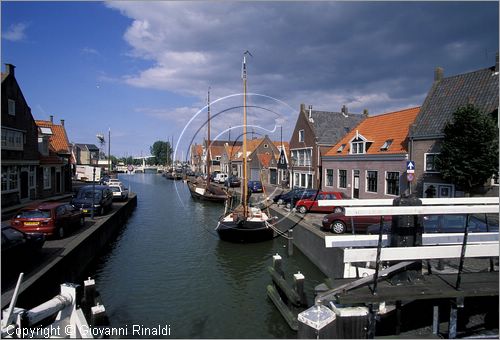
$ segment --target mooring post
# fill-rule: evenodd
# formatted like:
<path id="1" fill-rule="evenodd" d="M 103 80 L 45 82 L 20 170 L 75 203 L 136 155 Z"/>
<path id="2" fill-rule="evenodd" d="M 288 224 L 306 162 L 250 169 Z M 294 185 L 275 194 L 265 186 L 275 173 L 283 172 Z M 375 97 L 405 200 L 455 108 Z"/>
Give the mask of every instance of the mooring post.
<path id="1" fill-rule="evenodd" d="M 88 280 L 84 280 L 84 293 L 85 309 L 89 308 L 89 311 L 91 307 L 95 305 L 96 292 L 95 285 L 95 280 L 94 280 L 89 277 Z"/>
<path id="2" fill-rule="evenodd" d="M 298 273 L 293 275 L 294 284 L 294 288 L 296 292 L 300 298 L 300 302 L 302 306 L 307 306 L 307 298 L 305 294 L 304 287 L 305 276 L 299 271 Z"/>
<path id="3" fill-rule="evenodd" d="M 106 324 L 106 314 L 105 307 L 102 305 L 98 305 L 91 307 L 91 313 L 90 324 L 93 326 L 101 326 Z"/>
<path id="4" fill-rule="evenodd" d="M 289 229 L 288 232 L 288 256 L 292 256 L 293 254 L 293 230 Z"/>
<path id="5" fill-rule="evenodd" d="M 455 339 L 457 334 L 457 324 L 458 308 L 463 308 L 464 304 L 464 299 L 463 297 L 459 297 L 451 301 L 450 312 L 450 316 L 448 334 L 448 338 L 451 339 Z"/>
<path id="6" fill-rule="evenodd" d="M 274 269 L 280 276 L 284 278 L 284 273 L 281 266 L 282 262 L 282 258 L 279 254 L 275 254 L 274 256 L 273 254 L 273 267 Z"/>
<path id="7" fill-rule="evenodd" d="M 326 306 L 318 304 L 298 314 L 298 323 L 299 321 L 297 338 L 302 339 L 333 339 L 337 338 L 336 316 L 334 312 Z"/>
<path id="8" fill-rule="evenodd" d="M 435 306 L 433 306 L 433 318 L 432 333 L 436 335 L 440 334 L 439 333 L 439 306 L 437 305 Z"/>

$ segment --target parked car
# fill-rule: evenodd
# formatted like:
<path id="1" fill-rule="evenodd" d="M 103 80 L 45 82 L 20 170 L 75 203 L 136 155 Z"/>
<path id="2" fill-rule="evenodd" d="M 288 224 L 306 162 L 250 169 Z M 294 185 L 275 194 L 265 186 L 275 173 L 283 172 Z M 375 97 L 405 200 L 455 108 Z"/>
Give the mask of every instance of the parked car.
<path id="1" fill-rule="evenodd" d="M 63 238 L 68 231 L 76 229 L 84 225 L 84 216 L 83 212 L 69 204 L 64 202 L 47 202 L 39 205 L 21 209 L 11 220 L 11 226 L 21 231 L 28 233 L 43 233 L 48 236 Z"/>
<path id="2" fill-rule="evenodd" d="M 380 223 L 381 216 L 355 216 L 349 217 L 345 216 L 344 211 L 340 212 L 337 212 L 325 215 L 322 221 L 322 225 L 323 229 L 328 230 L 334 233 L 338 234 L 342 234 L 346 232 L 352 232 L 354 228 L 354 233 L 359 234 L 366 234 L 369 226 L 370 227 L 375 224 Z M 392 220 L 392 216 L 384 216 L 383 219 L 384 223 L 391 222 Z"/>
<path id="3" fill-rule="evenodd" d="M 241 184 L 241 179 L 235 176 L 231 176 L 226 179 L 225 184 L 226 187 L 239 187 Z"/>
<path id="4" fill-rule="evenodd" d="M 249 191 L 253 193 L 254 192 L 263 192 L 263 187 L 261 181 L 248 181 L 248 187 Z"/>
<path id="5" fill-rule="evenodd" d="M 340 207 L 324 206 L 319 206 L 318 202 L 322 200 L 335 200 L 348 199 L 343 193 L 339 192 L 322 192 L 307 198 L 303 198 L 298 200 L 295 205 L 296 209 L 301 213 L 312 212 L 321 212 L 325 213 L 334 212 L 342 212 L 344 208 Z"/>
<path id="6" fill-rule="evenodd" d="M 1 244 L 2 267 L 8 262 L 15 261 L 16 265 L 19 258 L 32 255 L 41 249 L 45 241 L 45 235 L 42 233 L 25 233 L 17 229 L 10 226 L 4 226 L 1 230 L 2 237 Z"/>
<path id="7" fill-rule="evenodd" d="M 221 172 L 219 171 L 215 171 L 211 173 L 210 177 L 210 181 L 213 181 L 211 182 L 215 181 L 216 176 Z"/>
<path id="8" fill-rule="evenodd" d="M 465 231 L 466 214 L 445 214 L 441 215 L 424 215 L 421 220 L 423 224 L 424 233 L 460 233 Z M 493 219 L 488 219 L 488 225 L 482 215 L 471 215 L 469 221 L 469 226 L 468 231 L 472 233 L 477 232 L 499 232 L 499 226 L 497 221 Z M 368 227 L 367 232 L 370 234 L 379 234 L 379 223 Z M 389 234 L 391 230 L 391 223 L 386 223 L 383 227 L 383 234 Z"/>
<path id="9" fill-rule="evenodd" d="M 94 190 L 93 185 L 88 185 L 81 188 L 78 193 L 71 201 L 71 205 L 76 208 L 82 210 L 86 214 L 90 214 L 93 209 L 95 214 L 103 215 L 106 210 L 111 210 L 112 208 L 113 194 L 109 186 L 96 185 Z"/>
<path id="10" fill-rule="evenodd" d="M 304 199 L 312 197 L 317 193 L 316 189 L 299 188 L 295 188 L 287 192 L 277 195 L 273 198 L 273 201 L 279 205 L 286 204 L 291 204 L 292 198 L 294 202 L 294 203 L 301 199 Z"/>
<path id="11" fill-rule="evenodd" d="M 104 185 L 106 185 L 110 178 L 110 176 L 108 175 L 103 175 L 100 180 L 99 183 L 99 184 Z"/>
<path id="12" fill-rule="evenodd" d="M 109 187 L 111 190 L 113 195 L 113 199 L 118 200 L 127 200 L 128 196 L 128 189 L 126 188 L 121 184 L 113 184 L 109 185 Z"/>
<path id="13" fill-rule="evenodd" d="M 120 179 L 115 178 L 110 178 L 104 183 L 109 186 L 110 185 L 118 185 L 123 183 L 119 180 Z"/>

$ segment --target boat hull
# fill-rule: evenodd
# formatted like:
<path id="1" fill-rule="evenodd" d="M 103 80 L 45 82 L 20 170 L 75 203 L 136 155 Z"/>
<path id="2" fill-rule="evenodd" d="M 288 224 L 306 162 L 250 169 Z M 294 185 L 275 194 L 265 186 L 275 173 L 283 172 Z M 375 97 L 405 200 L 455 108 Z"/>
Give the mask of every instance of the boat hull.
<path id="1" fill-rule="evenodd" d="M 268 227 L 264 221 L 251 221 L 247 220 L 231 221 L 225 221 L 223 220 L 219 222 L 216 230 L 221 240 L 236 243 L 252 243 L 270 240 L 274 237 L 274 232 L 272 228 Z"/>
<path id="2" fill-rule="evenodd" d="M 191 195 L 193 199 L 213 202 L 224 203 L 228 196 L 226 194 L 222 195 L 211 194 L 211 193 L 205 190 L 204 194 L 201 193 L 196 191 L 196 185 L 190 182 L 188 182 L 188 187 Z"/>

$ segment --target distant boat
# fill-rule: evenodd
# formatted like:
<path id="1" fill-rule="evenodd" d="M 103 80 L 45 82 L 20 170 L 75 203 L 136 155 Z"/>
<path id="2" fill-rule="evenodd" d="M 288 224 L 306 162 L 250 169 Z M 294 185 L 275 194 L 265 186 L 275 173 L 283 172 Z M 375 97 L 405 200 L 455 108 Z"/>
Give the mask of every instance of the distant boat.
<path id="1" fill-rule="evenodd" d="M 241 189 L 241 198 L 242 202 L 233 210 L 225 214 L 219 221 L 216 230 L 221 240 L 242 243 L 258 242 L 270 240 L 274 237 L 274 227 L 270 222 L 271 218 L 258 207 L 249 207 L 248 202 L 248 191 L 247 146 L 246 129 L 247 131 L 246 102 L 246 82 L 247 78 L 246 63 L 246 54 L 250 52 L 245 52 L 243 58 L 242 72 L 243 88 L 243 158 L 242 162 L 243 166 L 243 177 Z M 226 207 L 231 206 L 227 202 Z"/>
<path id="2" fill-rule="evenodd" d="M 207 154 L 206 158 L 207 162 L 207 176 L 206 180 L 200 179 L 193 181 L 189 180 L 187 182 L 191 195 L 193 199 L 224 203 L 228 197 L 229 193 L 221 188 L 210 183 L 210 119 L 210 88 L 208 92 L 207 103 L 208 101 L 207 110 L 208 114 L 207 129 Z"/>

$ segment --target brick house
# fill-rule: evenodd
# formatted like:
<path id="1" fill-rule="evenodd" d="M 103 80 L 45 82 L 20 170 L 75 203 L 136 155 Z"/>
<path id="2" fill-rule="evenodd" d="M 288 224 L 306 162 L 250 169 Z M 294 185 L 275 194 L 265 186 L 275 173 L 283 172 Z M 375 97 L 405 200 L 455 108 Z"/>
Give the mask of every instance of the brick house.
<path id="1" fill-rule="evenodd" d="M 40 120 L 35 121 L 39 129 L 39 140 L 40 163 L 39 176 L 40 180 L 38 186 L 41 197 L 45 197 L 72 191 L 72 167 L 70 146 L 64 124 L 64 120 L 61 119 L 61 123 L 56 125 L 53 121 L 53 116 L 50 116 L 50 121 Z"/>
<path id="2" fill-rule="evenodd" d="M 292 136 L 289 143 L 291 156 L 289 169 L 293 175 L 290 181 L 290 187 L 295 186 L 313 188 L 321 187 L 321 156 L 340 140 L 344 135 L 360 122 L 368 116 L 367 111 L 363 114 L 352 114 L 348 113 L 347 107 L 343 106 L 341 112 L 329 112 L 312 110 L 312 105 L 306 110 L 304 104 L 301 104 L 299 113 Z"/>
<path id="3" fill-rule="evenodd" d="M 420 113 L 410 131 L 410 158 L 415 161 L 415 174 L 416 182 L 412 183 L 412 189 L 419 197 L 446 197 L 463 196 L 463 192 L 453 184 L 447 182 L 442 179 L 433 159 L 439 154 L 442 141 L 444 137 L 443 130 L 447 122 L 452 120 L 453 114 L 458 108 L 468 104 L 472 104 L 483 112 L 490 114 L 497 119 L 499 99 L 498 64 L 498 54 L 496 55 L 496 66 L 466 73 L 443 78 L 443 71 L 440 67 L 435 70 L 434 82 L 422 105 Z M 492 196 L 498 196 L 498 175 L 496 179 L 486 184 L 483 191 L 477 194 Z"/>
<path id="4" fill-rule="evenodd" d="M 406 161 L 408 157 L 408 131 L 410 126 L 414 121 L 419 112 L 419 107 L 387 113 L 367 118 L 357 125 L 323 156 L 323 172 L 324 178 L 322 189 L 326 191 L 341 191 L 348 197 L 365 199 L 394 198 L 400 195 L 408 186 L 406 179 Z"/>
<path id="5" fill-rule="evenodd" d="M 2 117 L 1 126 L 2 144 L 1 155 L 2 169 L 1 206 L 5 207 L 32 200 L 37 199 L 37 169 L 39 164 L 38 143 L 38 130 L 28 105 L 20 87 L 15 77 L 15 66 L 10 64 L 6 64 L 6 72 L 1 74 L 2 81 L 1 84 L 1 107 Z"/>

